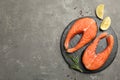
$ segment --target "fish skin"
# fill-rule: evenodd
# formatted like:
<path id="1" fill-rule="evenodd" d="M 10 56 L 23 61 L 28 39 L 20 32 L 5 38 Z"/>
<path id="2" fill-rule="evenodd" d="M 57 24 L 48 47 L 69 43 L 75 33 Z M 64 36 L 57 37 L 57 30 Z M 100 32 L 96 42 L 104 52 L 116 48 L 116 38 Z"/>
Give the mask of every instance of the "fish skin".
<path id="1" fill-rule="evenodd" d="M 104 33 L 102 33 L 88 46 L 83 55 L 82 60 L 83 63 L 86 68 L 86 69 L 91 70 L 96 70 L 103 66 L 104 64 L 107 60 L 108 59 L 113 47 L 114 43 L 114 37 L 112 35 L 108 35 L 105 31 Z M 106 38 L 107 42 L 107 47 L 102 51 L 98 53 L 96 53 L 96 49 L 98 44 L 101 39 L 104 39 L 102 38 Z"/>
<path id="2" fill-rule="evenodd" d="M 66 37 L 64 45 L 66 50 L 68 53 L 72 53 L 76 51 L 88 43 L 94 39 L 97 33 L 97 25 L 94 19 L 90 18 L 83 18 L 78 20 L 77 20 L 72 26 L 68 32 L 67 36 Z M 78 34 L 83 34 L 83 35 L 81 39 L 79 41 L 74 47 L 70 48 L 69 47 L 70 40 L 76 35 Z"/>

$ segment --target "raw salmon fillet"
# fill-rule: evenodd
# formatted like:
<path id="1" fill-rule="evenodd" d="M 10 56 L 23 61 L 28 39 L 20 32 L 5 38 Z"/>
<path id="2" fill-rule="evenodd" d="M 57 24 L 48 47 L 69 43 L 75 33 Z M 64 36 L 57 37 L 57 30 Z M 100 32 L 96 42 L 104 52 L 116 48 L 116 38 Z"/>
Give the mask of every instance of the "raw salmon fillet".
<path id="1" fill-rule="evenodd" d="M 108 35 L 107 33 L 103 33 L 99 35 L 88 47 L 85 51 L 82 58 L 82 61 L 85 67 L 89 70 L 96 70 L 103 66 L 104 64 L 107 60 L 112 50 L 114 43 L 114 39 L 112 35 Z M 102 38 L 106 38 L 107 42 L 107 47 L 102 51 L 96 54 L 96 49 L 99 42 Z"/>
<path id="2" fill-rule="evenodd" d="M 64 45 L 66 50 L 68 51 L 66 52 L 72 53 L 76 51 L 82 47 L 95 38 L 97 31 L 97 25 L 94 19 L 90 18 L 81 18 L 83 19 L 79 19 L 76 21 L 75 22 L 72 26 L 68 32 L 67 36 L 66 37 Z M 69 44 L 71 39 L 76 35 L 78 34 L 82 34 L 82 37 L 79 41 L 73 48 L 69 48 Z"/>

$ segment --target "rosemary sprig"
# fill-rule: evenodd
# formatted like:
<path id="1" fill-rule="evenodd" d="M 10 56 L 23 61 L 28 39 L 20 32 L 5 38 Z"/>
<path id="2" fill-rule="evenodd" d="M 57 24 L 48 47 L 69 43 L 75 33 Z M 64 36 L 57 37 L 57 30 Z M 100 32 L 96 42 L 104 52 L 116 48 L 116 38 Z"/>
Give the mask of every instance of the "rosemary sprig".
<path id="1" fill-rule="evenodd" d="M 68 57 L 74 62 L 74 64 L 69 66 L 72 68 L 78 70 L 81 72 L 83 72 L 81 68 L 79 66 L 79 56 L 75 57 L 71 56 Z"/>
<path id="2" fill-rule="evenodd" d="M 70 67 L 74 69 L 79 70 L 81 72 L 83 72 L 81 68 L 77 65 L 71 65 Z"/>

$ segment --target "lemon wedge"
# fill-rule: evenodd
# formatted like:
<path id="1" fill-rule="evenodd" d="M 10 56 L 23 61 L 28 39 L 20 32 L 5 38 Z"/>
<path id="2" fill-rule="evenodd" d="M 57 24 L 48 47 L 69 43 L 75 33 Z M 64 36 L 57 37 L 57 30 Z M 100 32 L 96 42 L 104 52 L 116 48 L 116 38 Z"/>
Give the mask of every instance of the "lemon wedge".
<path id="1" fill-rule="evenodd" d="M 98 18 L 103 19 L 104 13 L 104 4 L 99 4 L 96 9 L 96 14 Z"/>
<path id="2" fill-rule="evenodd" d="M 111 18 L 107 16 L 107 17 L 104 18 L 100 26 L 101 31 L 102 30 L 106 30 L 110 27 L 111 23 Z"/>

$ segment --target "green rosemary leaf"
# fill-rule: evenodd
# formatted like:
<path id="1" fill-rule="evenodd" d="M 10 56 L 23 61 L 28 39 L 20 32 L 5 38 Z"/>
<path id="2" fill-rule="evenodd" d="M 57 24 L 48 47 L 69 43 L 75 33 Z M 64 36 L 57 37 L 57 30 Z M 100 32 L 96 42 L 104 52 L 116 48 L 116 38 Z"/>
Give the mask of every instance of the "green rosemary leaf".
<path id="1" fill-rule="evenodd" d="M 72 65 L 71 68 L 78 70 L 81 72 L 83 72 L 78 65 Z"/>
<path id="2" fill-rule="evenodd" d="M 76 64 L 80 63 L 79 62 L 79 57 L 77 56 L 78 57 L 69 56 L 69 59 L 70 57 L 72 61 Z"/>
<path id="3" fill-rule="evenodd" d="M 79 56 L 77 56 L 76 59 L 77 63 L 79 63 Z"/>
<path id="4" fill-rule="evenodd" d="M 84 72 L 82 70 L 79 66 L 79 56 L 73 57 L 75 56 L 68 56 L 73 62 L 74 64 L 71 66 L 70 67 L 74 69 L 79 70 L 80 72 Z"/>

